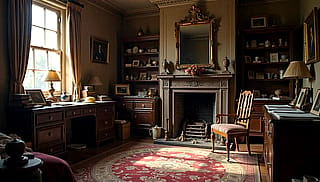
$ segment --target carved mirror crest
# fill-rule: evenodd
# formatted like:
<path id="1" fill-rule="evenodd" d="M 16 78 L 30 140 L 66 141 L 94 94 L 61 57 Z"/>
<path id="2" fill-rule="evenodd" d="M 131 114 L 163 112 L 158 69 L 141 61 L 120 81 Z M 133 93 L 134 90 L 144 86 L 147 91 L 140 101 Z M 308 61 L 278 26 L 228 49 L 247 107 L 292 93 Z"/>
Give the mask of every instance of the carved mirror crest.
<path id="1" fill-rule="evenodd" d="M 184 19 L 179 22 L 175 22 L 176 44 L 176 69 L 183 69 L 188 67 L 194 64 L 200 67 L 211 68 L 215 68 L 214 59 L 215 61 L 214 44 L 214 36 L 216 31 L 215 24 L 216 26 L 215 20 L 212 16 L 208 16 L 208 13 L 203 13 L 199 7 L 193 4 L 188 12 L 189 14 Z"/>

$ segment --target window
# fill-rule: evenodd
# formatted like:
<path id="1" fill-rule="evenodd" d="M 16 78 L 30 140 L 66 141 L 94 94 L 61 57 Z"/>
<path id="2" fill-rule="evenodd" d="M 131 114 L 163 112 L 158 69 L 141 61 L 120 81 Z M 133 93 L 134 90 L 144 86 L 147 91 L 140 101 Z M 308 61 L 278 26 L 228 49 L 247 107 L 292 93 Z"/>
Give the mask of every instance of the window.
<path id="1" fill-rule="evenodd" d="M 49 70 L 55 70 L 61 75 L 62 60 L 62 56 L 61 41 L 62 40 L 61 33 L 61 11 L 51 6 L 34 2 L 32 6 L 32 24 L 31 41 L 31 45 L 27 70 L 23 84 L 25 89 L 36 88 L 47 91 L 49 87 L 49 83 L 43 81 L 44 74 Z M 54 87 L 56 91 L 61 91 L 61 82 L 54 82 Z"/>

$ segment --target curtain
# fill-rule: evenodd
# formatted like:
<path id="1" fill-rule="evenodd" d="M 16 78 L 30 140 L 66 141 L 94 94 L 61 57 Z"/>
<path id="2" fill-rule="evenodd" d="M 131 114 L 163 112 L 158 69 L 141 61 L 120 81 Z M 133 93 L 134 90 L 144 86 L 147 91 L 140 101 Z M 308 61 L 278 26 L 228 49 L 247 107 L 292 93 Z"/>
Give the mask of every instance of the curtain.
<path id="1" fill-rule="evenodd" d="M 81 81 L 81 72 L 80 68 L 81 60 L 81 7 L 72 3 L 68 2 L 67 5 L 67 23 L 68 33 L 69 53 L 71 66 L 73 77 L 73 100 L 80 100 Z"/>
<path id="2" fill-rule="evenodd" d="M 10 77 L 10 81 L 9 90 L 10 88 L 9 94 L 15 94 L 24 93 L 23 82 L 26 73 L 28 61 L 30 46 L 31 37 L 32 17 L 32 0 L 8 0 L 8 44 L 9 55 Z"/>

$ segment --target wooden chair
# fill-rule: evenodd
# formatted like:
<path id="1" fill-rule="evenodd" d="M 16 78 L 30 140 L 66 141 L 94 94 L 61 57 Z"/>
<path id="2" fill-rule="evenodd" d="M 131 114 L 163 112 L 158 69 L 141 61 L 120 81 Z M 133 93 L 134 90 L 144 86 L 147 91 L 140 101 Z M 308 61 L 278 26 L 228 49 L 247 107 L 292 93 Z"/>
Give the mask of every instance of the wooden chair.
<path id="1" fill-rule="evenodd" d="M 217 114 L 216 117 L 216 124 L 212 124 L 211 127 L 211 136 L 212 148 L 212 152 L 214 152 L 214 146 L 215 134 L 217 134 L 221 136 L 226 138 L 227 161 L 229 161 L 230 151 L 230 144 L 229 140 L 230 138 L 234 138 L 235 143 L 238 151 L 239 151 L 239 145 L 238 147 L 237 137 L 243 136 L 246 137 L 246 141 L 248 149 L 249 155 L 251 155 L 249 139 L 249 133 L 250 123 L 252 108 L 252 104 L 254 95 L 252 91 L 244 91 L 240 93 L 236 114 Z M 222 117 L 234 117 L 234 124 L 221 124 L 221 121 Z"/>

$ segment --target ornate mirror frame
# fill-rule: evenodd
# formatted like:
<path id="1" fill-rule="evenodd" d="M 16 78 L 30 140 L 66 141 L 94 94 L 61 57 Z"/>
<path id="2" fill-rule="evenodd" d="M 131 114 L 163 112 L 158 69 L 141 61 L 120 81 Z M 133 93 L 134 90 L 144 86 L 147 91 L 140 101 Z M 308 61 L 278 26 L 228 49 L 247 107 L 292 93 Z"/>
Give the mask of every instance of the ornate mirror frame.
<path id="1" fill-rule="evenodd" d="M 215 68 L 215 56 L 216 56 L 215 52 L 214 41 L 214 37 L 216 30 L 216 19 L 211 16 L 202 13 L 200 8 L 195 5 L 192 5 L 189 11 L 189 14 L 184 19 L 179 22 L 176 22 L 175 25 L 176 46 L 176 69 L 183 69 L 188 68 L 188 67 L 193 64 L 181 64 L 180 57 L 180 46 L 181 42 L 180 41 L 181 39 L 180 30 L 182 26 L 200 25 L 204 24 L 202 25 L 208 24 L 210 28 L 208 33 L 209 35 L 209 55 L 208 64 L 194 64 L 199 67 L 208 68 Z"/>

